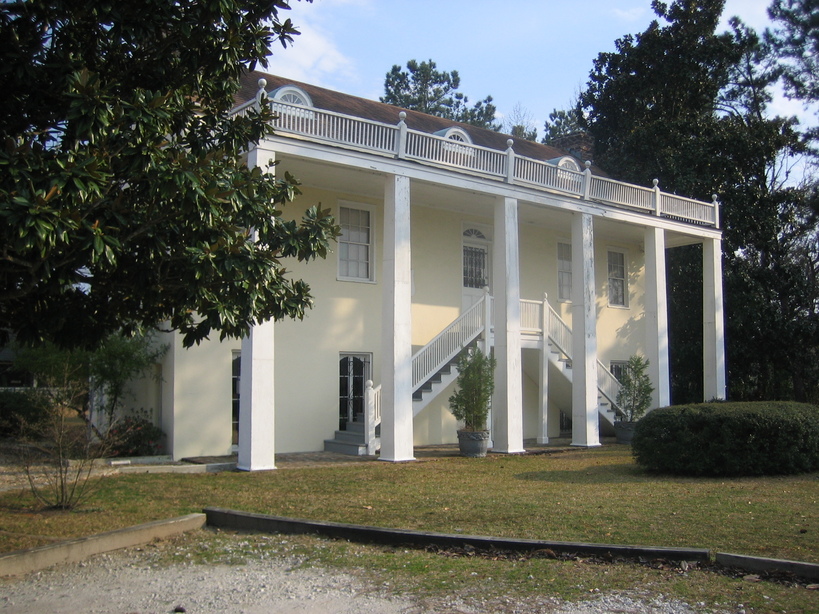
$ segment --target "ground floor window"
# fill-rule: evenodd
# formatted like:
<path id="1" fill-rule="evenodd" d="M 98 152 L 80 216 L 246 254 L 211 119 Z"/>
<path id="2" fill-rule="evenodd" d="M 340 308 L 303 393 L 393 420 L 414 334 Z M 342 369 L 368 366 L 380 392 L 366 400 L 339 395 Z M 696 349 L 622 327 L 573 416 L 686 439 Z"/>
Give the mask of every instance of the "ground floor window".
<path id="1" fill-rule="evenodd" d="M 239 445 L 239 421 L 240 399 L 240 383 L 241 361 L 241 353 L 238 351 L 233 351 L 232 362 L 232 428 L 232 445 Z"/>
<path id="2" fill-rule="evenodd" d="M 371 355 L 362 353 L 348 354 L 343 353 L 340 357 L 339 368 L 339 430 L 346 430 L 348 423 L 357 422 L 363 422 L 363 416 L 365 408 L 365 400 L 364 396 L 366 380 L 371 379 Z"/>
<path id="3" fill-rule="evenodd" d="M 622 382 L 623 376 L 626 372 L 628 368 L 628 361 L 620 361 L 616 360 L 610 362 L 610 365 L 609 369 L 612 374 L 617 380 L 618 382 Z"/>

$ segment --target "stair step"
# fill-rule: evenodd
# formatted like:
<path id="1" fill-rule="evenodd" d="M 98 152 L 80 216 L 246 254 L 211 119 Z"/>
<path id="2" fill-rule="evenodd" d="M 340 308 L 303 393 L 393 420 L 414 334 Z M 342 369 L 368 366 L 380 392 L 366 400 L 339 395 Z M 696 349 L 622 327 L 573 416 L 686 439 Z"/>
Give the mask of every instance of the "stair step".
<path id="1" fill-rule="evenodd" d="M 365 440 L 363 432 L 361 433 L 346 431 L 340 431 L 336 430 L 334 436 L 333 440 L 354 443 L 364 443 Z"/>
<path id="2" fill-rule="evenodd" d="M 367 453 L 366 445 L 335 440 L 324 440 L 324 450 L 328 452 L 334 452 L 349 455 L 359 456 L 368 454 Z"/>

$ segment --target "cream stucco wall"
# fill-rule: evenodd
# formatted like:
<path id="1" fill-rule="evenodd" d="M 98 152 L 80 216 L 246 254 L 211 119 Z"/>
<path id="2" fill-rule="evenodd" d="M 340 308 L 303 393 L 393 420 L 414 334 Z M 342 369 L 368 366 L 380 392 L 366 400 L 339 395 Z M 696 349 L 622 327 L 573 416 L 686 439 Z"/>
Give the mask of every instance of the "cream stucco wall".
<path id="1" fill-rule="evenodd" d="M 375 247 L 376 278 L 372 283 L 337 280 L 337 254 L 335 250 L 326 259 L 304 263 L 284 261 L 292 276 L 309 282 L 316 303 L 302 321 L 282 321 L 275 324 L 276 452 L 321 450 L 338 426 L 338 366 L 341 353 L 366 353 L 372 355 L 372 378 L 378 385 L 385 376 L 379 371 L 382 333 L 382 305 L 381 263 L 382 257 L 383 202 L 350 194 L 305 188 L 302 195 L 284 211 L 287 217 L 299 217 L 304 209 L 320 202 L 337 216 L 341 202 L 349 207 L 359 203 L 371 208 Z M 177 335 L 163 363 L 162 423 L 175 457 L 226 454 L 231 451 L 231 357 L 241 342 L 209 342 L 185 351 Z M 462 237 L 465 221 L 491 227 L 492 220 L 428 206 L 413 206 L 411 214 L 412 254 L 412 344 L 417 350 L 460 314 L 462 297 Z M 599 359 L 606 365 L 612 360 L 624 360 L 645 347 L 643 315 L 644 269 L 642 245 L 610 242 L 598 232 L 595 237 L 595 268 L 597 295 Z M 554 308 L 570 323 L 570 304 L 557 302 L 557 242 L 571 242 L 567 226 L 553 228 L 522 223 L 520 233 L 521 298 L 540 301 L 546 291 Z M 451 386 L 414 418 L 415 445 L 456 442 L 456 424 L 447 407 Z M 609 246 L 626 252 L 629 276 L 629 308 L 607 306 L 607 253 Z M 530 372 L 523 375 L 524 438 L 538 437 L 538 384 Z M 528 350 L 526 360 L 537 360 L 536 352 Z"/>

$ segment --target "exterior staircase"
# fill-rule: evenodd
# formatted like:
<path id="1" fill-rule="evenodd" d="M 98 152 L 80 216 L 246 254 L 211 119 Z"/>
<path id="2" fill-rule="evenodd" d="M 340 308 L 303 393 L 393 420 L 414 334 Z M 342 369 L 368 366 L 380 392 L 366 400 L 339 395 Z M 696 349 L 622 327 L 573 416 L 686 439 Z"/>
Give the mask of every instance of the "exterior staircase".
<path id="1" fill-rule="evenodd" d="M 457 357 L 464 348 L 477 344 L 482 336 L 484 346 L 491 346 L 491 328 L 487 324 L 491 319 L 491 297 L 486 293 L 478 302 L 460 316 L 412 357 L 413 385 L 413 414 L 416 415 L 444 390 L 457 378 Z M 549 362 L 564 377 L 570 388 L 572 383 L 571 330 L 544 298 L 544 301 L 522 301 L 522 330 L 524 334 L 535 335 L 548 345 Z M 380 403 L 381 387 L 373 387 L 371 382 L 367 382 L 364 421 L 348 423 L 346 431 L 336 431 L 334 439 L 325 440 L 325 450 L 355 455 L 373 454 L 381 447 L 378 432 L 381 421 Z M 605 425 L 613 425 L 617 414 L 616 400 L 619 383 L 607 368 L 598 360 L 598 412 Z"/>

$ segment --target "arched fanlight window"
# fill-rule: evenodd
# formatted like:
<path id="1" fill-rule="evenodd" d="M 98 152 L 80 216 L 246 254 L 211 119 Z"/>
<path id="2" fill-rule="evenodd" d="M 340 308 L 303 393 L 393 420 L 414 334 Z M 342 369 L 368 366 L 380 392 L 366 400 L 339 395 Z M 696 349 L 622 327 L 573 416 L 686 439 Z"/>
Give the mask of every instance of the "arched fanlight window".
<path id="1" fill-rule="evenodd" d="M 485 241 L 488 241 L 488 239 L 484 233 L 480 230 L 472 227 L 470 227 L 463 231 L 463 236 L 469 239 L 477 239 Z"/>
<path id="2" fill-rule="evenodd" d="M 570 156 L 562 156 L 562 157 L 549 160 L 548 159 L 548 163 L 555 165 L 562 169 L 580 172 L 581 170 L 580 166 L 574 158 Z"/>
<path id="3" fill-rule="evenodd" d="M 435 132 L 434 134 L 456 142 L 472 144 L 471 139 L 466 131 L 457 127 L 452 127 Z"/>
<path id="4" fill-rule="evenodd" d="M 313 105 L 311 98 L 303 89 L 293 85 L 285 85 L 271 92 L 269 97 L 273 100 L 289 104 L 312 107 Z"/>

